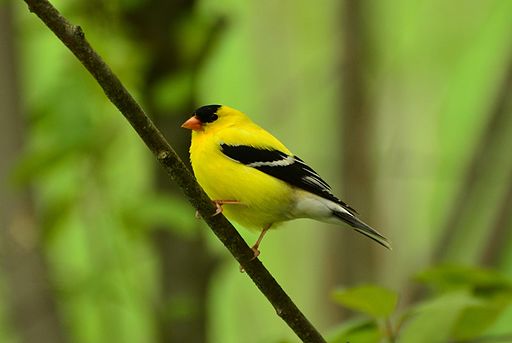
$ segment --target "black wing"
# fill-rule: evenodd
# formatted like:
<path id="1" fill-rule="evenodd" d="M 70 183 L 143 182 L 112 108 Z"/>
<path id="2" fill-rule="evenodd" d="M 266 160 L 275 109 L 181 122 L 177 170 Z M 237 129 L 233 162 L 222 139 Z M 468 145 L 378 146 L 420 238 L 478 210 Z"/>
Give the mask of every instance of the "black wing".
<path id="1" fill-rule="evenodd" d="M 341 205 L 353 214 L 357 213 L 354 209 L 349 206 L 336 197 L 331 192 L 331 187 L 311 168 L 307 165 L 299 157 L 288 155 L 278 150 L 270 148 L 261 148 L 243 145 L 232 145 L 221 143 L 221 150 L 226 156 L 235 161 L 263 172 L 296 187 L 312 193 Z"/>

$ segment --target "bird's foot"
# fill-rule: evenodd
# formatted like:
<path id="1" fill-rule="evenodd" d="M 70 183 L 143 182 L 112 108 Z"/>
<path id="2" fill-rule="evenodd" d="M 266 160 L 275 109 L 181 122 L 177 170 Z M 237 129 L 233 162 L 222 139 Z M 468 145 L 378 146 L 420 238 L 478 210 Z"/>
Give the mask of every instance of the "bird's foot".
<path id="1" fill-rule="evenodd" d="M 258 245 L 254 245 L 251 249 L 252 250 L 254 255 L 253 256 L 250 261 L 251 261 L 257 258 L 260 254 L 260 252 L 258 248 Z"/>
<path id="2" fill-rule="evenodd" d="M 213 200 L 214 205 L 216 206 L 216 210 L 214 214 L 211 217 L 216 216 L 223 212 L 223 208 L 222 205 L 227 204 L 241 204 L 241 202 L 237 200 Z"/>
<path id="3" fill-rule="evenodd" d="M 257 258 L 260 254 L 259 246 L 261 242 L 267 231 L 268 231 L 272 224 L 268 224 L 270 225 L 266 225 L 261 232 L 256 242 L 251 248 L 251 249 L 253 252 L 253 256 L 250 261 L 251 261 Z"/>
<path id="4" fill-rule="evenodd" d="M 251 249 L 253 252 L 253 257 L 248 261 L 252 261 L 257 258 L 260 254 L 260 250 L 258 249 L 258 245 L 254 245 Z M 241 264 L 239 267 L 241 273 L 244 273 L 245 271 Z"/>
<path id="5" fill-rule="evenodd" d="M 241 204 L 239 201 L 235 200 L 213 200 L 213 202 L 216 208 L 216 210 L 212 216 L 213 217 L 223 212 L 223 208 L 222 205 L 227 204 Z M 195 214 L 195 218 L 197 219 L 201 219 L 202 217 L 200 213 L 196 209 Z"/>

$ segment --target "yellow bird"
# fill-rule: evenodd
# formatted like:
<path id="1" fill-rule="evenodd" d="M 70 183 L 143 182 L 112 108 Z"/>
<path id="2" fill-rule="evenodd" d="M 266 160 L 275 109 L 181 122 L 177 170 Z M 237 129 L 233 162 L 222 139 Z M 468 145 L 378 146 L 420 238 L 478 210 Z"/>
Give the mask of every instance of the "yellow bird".
<path id="1" fill-rule="evenodd" d="M 217 206 L 217 214 L 221 212 L 228 218 L 249 229 L 261 230 L 261 234 L 252 249 L 256 258 L 259 254 L 259 246 L 266 232 L 282 222 L 298 218 L 310 218 L 324 222 L 337 223 L 345 222 L 357 231 L 389 249 L 391 248 L 387 239 L 377 231 L 356 217 L 356 211 L 331 193 L 331 187 L 310 167 L 301 159 L 295 155 L 276 138 L 248 118 L 244 113 L 224 105 L 208 105 L 199 108 L 181 127 L 193 130 L 190 151 L 190 158 L 193 170 L 198 182 Z"/>

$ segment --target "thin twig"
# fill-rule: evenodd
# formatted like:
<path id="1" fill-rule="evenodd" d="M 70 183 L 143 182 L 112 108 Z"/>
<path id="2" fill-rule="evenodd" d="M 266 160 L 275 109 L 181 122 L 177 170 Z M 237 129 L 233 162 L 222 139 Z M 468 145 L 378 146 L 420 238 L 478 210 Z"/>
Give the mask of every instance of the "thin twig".
<path id="1" fill-rule="evenodd" d="M 235 229 L 223 215 L 211 216 L 215 211 L 215 207 L 161 133 L 101 58 L 92 48 L 85 38 L 84 33 L 80 27 L 72 24 L 65 18 L 46 0 L 23 0 L 28 4 L 30 11 L 36 14 L 55 34 L 62 41 L 99 83 L 106 95 L 130 123 L 170 176 L 178 185 L 189 201 L 198 211 L 212 230 L 240 264 L 256 285 L 274 307 L 277 313 L 297 335 L 304 342 L 326 342 L 320 334 L 302 313 L 258 259 L 251 260 L 253 255 L 252 251 Z"/>

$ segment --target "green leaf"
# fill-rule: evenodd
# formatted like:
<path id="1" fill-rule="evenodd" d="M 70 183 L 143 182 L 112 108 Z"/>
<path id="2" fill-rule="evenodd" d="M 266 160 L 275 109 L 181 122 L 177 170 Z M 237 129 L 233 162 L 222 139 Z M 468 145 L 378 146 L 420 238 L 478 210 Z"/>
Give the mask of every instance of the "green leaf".
<path id="1" fill-rule="evenodd" d="M 474 267 L 450 265 L 444 265 L 430 268 L 418 275 L 417 280 L 429 286 L 436 292 L 441 295 L 416 307 L 412 312 L 413 319 L 407 322 L 402 335 L 404 342 L 416 342 L 420 337 L 426 337 L 424 341 L 440 342 L 450 339 L 463 340 L 472 339 L 484 334 L 486 330 L 497 322 L 504 310 L 512 300 L 512 283 L 507 277 L 495 271 Z"/>
<path id="2" fill-rule="evenodd" d="M 475 306 L 471 306 L 464 310 L 453 329 L 453 338 L 460 340 L 466 340 L 475 338 L 482 334 L 497 321 L 506 308 L 508 307 L 511 301 L 510 297 L 504 296 L 486 300 L 484 303 Z"/>
<path id="3" fill-rule="evenodd" d="M 470 306 L 477 306 L 482 303 L 474 297 L 467 291 L 463 290 L 445 294 L 423 303 L 414 308 L 408 316 L 411 317 L 404 325 L 399 337 L 398 343 L 428 343 L 445 342 L 449 340 L 455 324 L 463 311 Z"/>
<path id="4" fill-rule="evenodd" d="M 383 337 L 379 329 L 375 320 L 371 319 L 365 319 L 363 320 L 356 320 L 350 321 L 339 327 L 334 331 L 336 331 L 328 341 L 331 343 L 344 343 L 348 342 L 367 343 L 377 343 L 381 341 Z"/>
<path id="5" fill-rule="evenodd" d="M 398 299 L 397 293 L 389 289 L 374 285 L 363 285 L 356 287 L 335 291 L 333 295 L 334 299 L 340 304 L 348 308 L 368 315 L 374 318 L 381 318 L 390 316 L 396 307 Z"/>
<path id="6" fill-rule="evenodd" d="M 505 276 L 495 271 L 474 267 L 450 265 L 442 265 L 428 269 L 417 275 L 416 279 L 440 292 L 449 291 L 457 289 L 472 288 L 483 295 L 488 294 L 505 291 L 511 292 L 512 288 L 512 281 Z"/>
<path id="7" fill-rule="evenodd" d="M 498 318 L 495 320 L 491 326 L 485 330 L 485 335 L 500 335 L 506 332 L 510 332 L 510 324 L 512 321 L 512 305 L 508 304 L 500 314 Z"/>

